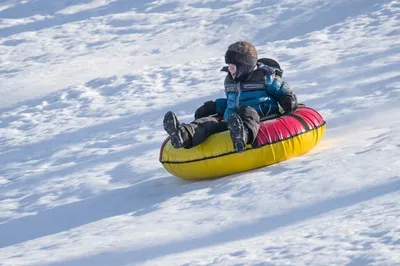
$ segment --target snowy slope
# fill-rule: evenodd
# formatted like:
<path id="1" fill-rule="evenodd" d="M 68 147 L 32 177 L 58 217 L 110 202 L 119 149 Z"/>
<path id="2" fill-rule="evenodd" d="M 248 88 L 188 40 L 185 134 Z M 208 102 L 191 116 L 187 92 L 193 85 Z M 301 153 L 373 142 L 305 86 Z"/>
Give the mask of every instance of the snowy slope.
<path id="1" fill-rule="evenodd" d="M 105 0 L 4 0 L 0 5 L 0 265 L 352 265 L 400 265 L 400 106 L 400 2 L 396 0 L 284 0 L 280 1 L 246 0 L 161 0 L 157 1 Z M 218 71 L 224 65 L 223 56 L 227 45 L 241 39 L 251 41 L 257 46 L 260 55 L 278 59 L 300 101 L 318 110 L 327 122 L 327 132 L 322 142 L 309 154 L 273 166 L 210 181 L 190 182 L 171 176 L 158 161 L 159 148 L 166 135 L 161 124 L 164 113 L 173 109 L 185 123 L 190 121 L 197 106 L 208 100 L 223 96 L 223 74 Z"/>

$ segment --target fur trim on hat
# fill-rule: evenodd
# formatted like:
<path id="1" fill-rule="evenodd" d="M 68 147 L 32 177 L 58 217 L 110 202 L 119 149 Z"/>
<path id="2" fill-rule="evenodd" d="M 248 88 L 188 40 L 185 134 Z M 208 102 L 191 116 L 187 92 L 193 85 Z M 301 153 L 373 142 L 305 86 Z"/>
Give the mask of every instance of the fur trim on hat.
<path id="1" fill-rule="evenodd" d="M 253 67 L 256 66 L 258 56 L 256 48 L 250 43 L 244 41 L 240 41 L 229 45 L 229 46 L 227 51 L 225 55 L 225 62 L 228 64 L 233 64 L 237 65 L 242 64 L 248 65 Z"/>
<path id="2" fill-rule="evenodd" d="M 244 41 L 240 41 L 230 45 L 225 55 L 225 64 L 232 64 L 236 65 L 237 69 L 237 75 L 236 80 L 244 80 L 248 75 L 255 67 L 257 63 L 258 56 L 256 48 L 250 43 Z"/>

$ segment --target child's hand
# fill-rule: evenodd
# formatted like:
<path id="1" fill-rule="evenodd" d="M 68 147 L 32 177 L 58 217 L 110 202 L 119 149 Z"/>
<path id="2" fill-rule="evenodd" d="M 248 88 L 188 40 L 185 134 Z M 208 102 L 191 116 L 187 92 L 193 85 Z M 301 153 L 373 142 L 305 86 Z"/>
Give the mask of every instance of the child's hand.
<path id="1" fill-rule="evenodd" d="M 287 95 L 283 95 L 279 100 L 279 103 L 285 112 L 286 113 L 290 113 L 294 112 L 298 107 L 298 104 L 296 96 L 293 94 L 285 94 Z"/>
<path id="2" fill-rule="evenodd" d="M 206 101 L 202 106 L 197 109 L 194 116 L 195 116 L 195 120 L 196 119 L 209 116 L 215 114 L 216 114 L 216 105 L 214 101 Z"/>

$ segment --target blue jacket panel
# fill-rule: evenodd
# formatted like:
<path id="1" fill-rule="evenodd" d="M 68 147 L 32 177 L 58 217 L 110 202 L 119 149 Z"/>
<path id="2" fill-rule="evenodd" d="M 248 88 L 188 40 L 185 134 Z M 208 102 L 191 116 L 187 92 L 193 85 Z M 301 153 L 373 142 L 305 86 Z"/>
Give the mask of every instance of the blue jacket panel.
<path id="1" fill-rule="evenodd" d="M 224 114 L 224 120 L 226 120 L 228 116 L 232 113 L 237 111 L 240 107 L 245 106 L 249 106 L 255 109 L 262 118 L 271 114 L 276 114 L 278 111 L 278 104 L 276 99 L 270 95 L 265 91 L 252 91 L 250 92 L 240 92 L 242 93 L 231 92 L 227 94 L 227 107 Z"/>
<path id="2" fill-rule="evenodd" d="M 215 100 L 216 106 L 216 114 L 222 116 L 223 116 L 227 107 L 227 99 L 225 98 L 219 98 Z"/>
<path id="3" fill-rule="evenodd" d="M 263 69 L 257 69 L 251 73 L 245 83 L 259 82 L 261 81 L 265 83 L 264 89 L 260 89 L 247 91 L 243 91 L 237 90 L 233 91 L 225 89 L 226 99 L 221 98 L 216 100 L 217 115 L 224 115 L 224 120 L 226 121 L 228 116 L 232 113 L 237 111 L 240 106 L 249 106 L 255 109 L 261 117 L 264 117 L 273 114 L 277 114 L 279 111 L 279 106 L 278 101 L 285 95 L 293 93 L 288 85 L 282 81 L 280 77 L 274 75 L 274 70 L 267 66 L 263 66 Z M 230 84 L 234 82 L 229 72 L 225 80 L 225 86 L 228 82 Z"/>

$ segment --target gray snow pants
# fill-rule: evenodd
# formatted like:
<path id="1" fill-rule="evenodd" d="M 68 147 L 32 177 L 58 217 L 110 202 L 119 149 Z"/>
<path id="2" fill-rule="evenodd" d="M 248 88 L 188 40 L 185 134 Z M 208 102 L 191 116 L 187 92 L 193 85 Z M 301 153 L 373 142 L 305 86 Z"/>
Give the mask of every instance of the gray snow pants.
<path id="1" fill-rule="evenodd" d="M 219 133 L 228 130 L 227 123 L 218 119 L 214 117 L 204 117 L 195 120 L 188 124 L 183 125 L 187 131 L 189 136 L 191 139 L 190 145 L 186 146 L 185 148 L 193 147 L 198 145 L 205 141 L 207 138 L 213 134 Z M 241 107 L 237 112 L 242 119 L 244 125 L 248 132 L 248 139 L 247 143 L 252 143 L 255 139 L 259 130 L 260 126 L 260 116 L 254 108 L 248 106 Z"/>

